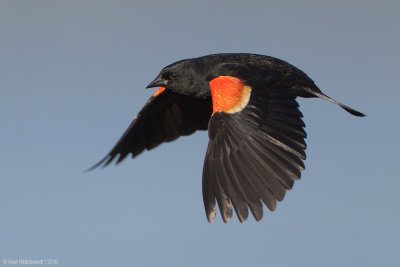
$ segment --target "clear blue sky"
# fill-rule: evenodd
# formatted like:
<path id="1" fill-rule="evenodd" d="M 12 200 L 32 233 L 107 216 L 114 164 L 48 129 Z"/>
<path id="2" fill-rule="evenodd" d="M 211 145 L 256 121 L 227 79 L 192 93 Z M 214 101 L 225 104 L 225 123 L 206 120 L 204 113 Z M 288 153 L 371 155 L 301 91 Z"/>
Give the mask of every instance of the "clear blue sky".
<path id="1" fill-rule="evenodd" d="M 28 259 L 57 258 L 62 266 L 374 266 L 399 266 L 400 184 L 399 153 L 400 146 L 399 91 L 400 1 L 217 1 L 36 1 L 0 1 L 0 213 L 0 259 L 24 258 Z M 214 224 L 206 221 L 201 194 L 201 173 L 207 142 L 206 132 L 182 138 L 120 165 L 87 173 L 82 172 L 105 155 L 118 139 L 152 92 L 144 88 L 164 66 L 177 60 L 218 52 L 249 52 L 271 55 L 284 59 L 305 71 L 325 93 L 367 114 L 366 118 L 355 118 L 334 105 L 315 99 L 300 99 L 308 133 L 306 171 L 274 213 L 267 212 L 263 220 L 257 224 L 252 218 L 242 225 L 236 219 L 225 225 L 219 216 Z"/>

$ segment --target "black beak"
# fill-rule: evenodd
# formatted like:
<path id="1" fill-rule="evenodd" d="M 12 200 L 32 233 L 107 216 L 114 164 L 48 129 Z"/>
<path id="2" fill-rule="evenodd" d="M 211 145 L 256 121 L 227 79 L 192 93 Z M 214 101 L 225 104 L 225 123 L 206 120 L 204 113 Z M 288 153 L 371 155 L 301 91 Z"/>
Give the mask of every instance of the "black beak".
<path id="1" fill-rule="evenodd" d="M 153 80 L 146 88 L 150 88 L 162 86 L 166 86 L 168 84 L 168 80 L 165 79 L 160 76 L 159 76 Z"/>

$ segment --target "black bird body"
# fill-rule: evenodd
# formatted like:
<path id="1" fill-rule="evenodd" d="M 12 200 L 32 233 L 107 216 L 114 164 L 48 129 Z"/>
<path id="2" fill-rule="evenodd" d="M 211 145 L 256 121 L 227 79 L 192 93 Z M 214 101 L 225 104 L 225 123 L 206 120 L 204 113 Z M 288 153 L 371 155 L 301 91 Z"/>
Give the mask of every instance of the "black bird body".
<path id="1" fill-rule="evenodd" d="M 267 56 L 252 54 L 215 54 L 202 57 L 179 61 L 163 68 L 158 76 L 148 87 L 160 87 L 158 91 L 152 96 L 108 155 L 92 168 L 102 165 L 106 166 L 116 158 L 118 163 L 128 155 L 135 157 L 146 149 L 149 150 L 164 142 L 172 141 L 181 136 L 190 134 L 197 130 L 208 130 L 210 139 L 206 154 L 203 171 L 203 196 L 207 217 L 210 222 L 215 218 L 217 202 L 225 222 L 229 221 L 234 209 L 241 222 L 247 219 L 249 209 L 257 221 L 263 217 L 262 202 L 271 210 L 275 209 L 277 202 L 282 200 L 287 190 L 291 189 L 295 180 L 299 179 L 304 166 L 306 143 L 304 125 L 295 97 L 318 97 L 336 104 L 355 116 L 364 116 L 363 114 L 338 102 L 322 93 L 312 80 L 302 71 L 282 60 Z"/>
<path id="2" fill-rule="evenodd" d="M 188 94 L 192 96 L 203 97 L 207 97 L 211 96 L 208 82 L 213 78 L 224 75 L 236 77 L 249 84 L 262 83 L 265 87 L 273 84 L 278 80 L 282 80 L 286 86 L 291 86 L 297 83 L 303 85 L 310 86 L 319 91 L 312 80 L 302 71 L 280 59 L 262 55 L 240 53 L 242 54 L 229 53 L 224 54 L 215 54 L 186 60 L 182 60 L 165 67 L 161 72 L 168 73 L 172 72 L 179 73 L 185 79 L 179 79 L 179 83 L 176 87 L 170 85 L 169 89 L 181 94 Z M 306 94 L 302 96 L 310 96 Z"/>

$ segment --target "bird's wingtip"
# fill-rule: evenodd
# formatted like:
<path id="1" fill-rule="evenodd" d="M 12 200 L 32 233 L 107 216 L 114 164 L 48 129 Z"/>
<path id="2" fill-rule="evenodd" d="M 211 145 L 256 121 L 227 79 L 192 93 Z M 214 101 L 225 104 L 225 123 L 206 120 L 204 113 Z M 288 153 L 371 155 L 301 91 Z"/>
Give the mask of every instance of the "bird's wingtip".
<path id="1" fill-rule="evenodd" d="M 110 162 L 111 162 L 113 158 L 108 155 L 109 156 L 104 157 L 104 158 L 94 165 L 85 170 L 84 169 L 84 173 L 92 171 L 97 168 L 101 166 L 103 168 L 110 164 Z"/>

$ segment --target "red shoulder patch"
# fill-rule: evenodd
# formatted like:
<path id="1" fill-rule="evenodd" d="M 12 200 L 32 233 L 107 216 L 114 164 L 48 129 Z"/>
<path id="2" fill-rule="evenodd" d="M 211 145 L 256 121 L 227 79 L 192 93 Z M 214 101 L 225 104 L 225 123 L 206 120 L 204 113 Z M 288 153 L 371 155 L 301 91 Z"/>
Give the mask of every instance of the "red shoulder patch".
<path id="1" fill-rule="evenodd" d="M 235 113 L 241 111 L 247 104 L 250 98 L 251 91 L 251 87 L 246 85 L 239 79 L 234 77 L 228 76 L 220 76 L 210 81 L 210 87 L 212 99 L 213 109 L 213 113 L 218 112 Z"/>
<path id="2" fill-rule="evenodd" d="M 155 92 L 153 95 L 153 97 L 156 97 L 163 93 L 166 89 L 165 87 L 158 87 L 160 88 L 156 91 Z"/>

